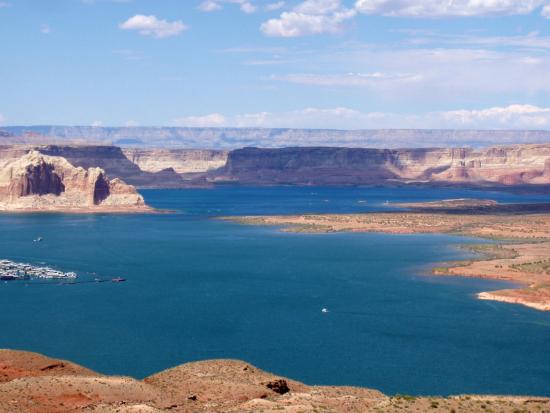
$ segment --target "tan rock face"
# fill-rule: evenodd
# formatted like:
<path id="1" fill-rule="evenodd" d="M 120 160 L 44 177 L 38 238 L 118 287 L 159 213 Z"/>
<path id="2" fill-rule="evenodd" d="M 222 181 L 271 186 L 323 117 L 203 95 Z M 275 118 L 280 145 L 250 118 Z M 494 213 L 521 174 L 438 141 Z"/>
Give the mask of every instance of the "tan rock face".
<path id="1" fill-rule="evenodd" d="M 218 150 L 186 149 L 146 149 L 124 148 L 122 150 L 125 156 L 144 171 L 151 172 L 158 172 L 171 168 L 177 173 L 182 174 L 208 172 L 208 171 L 223 167 L 227 161 L 228 151 Z"/>
<path id="2" fill-rule="evenodd" d="M 0 210 L 48 210 L 87 209 L 138 210 L 147 208 L 141 195 L 131 186 L 118 179 L 110 181 L 101 168 L 87 168 L 75 167 L 62 157 L 44 155 L 34 150 L 0 167 Z"/>

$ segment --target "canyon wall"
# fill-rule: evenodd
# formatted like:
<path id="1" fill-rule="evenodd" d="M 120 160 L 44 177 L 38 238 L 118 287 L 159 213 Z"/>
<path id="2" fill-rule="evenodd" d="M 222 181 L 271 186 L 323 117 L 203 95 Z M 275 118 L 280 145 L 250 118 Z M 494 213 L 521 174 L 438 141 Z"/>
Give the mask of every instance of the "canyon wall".
<path id="1" fill-rule="evenodd" d="M 246 148 L 230 151 L 179 149 L 142 149 L 107 146 L 51 145 L 26 146 L 22 145 L 0 146 L 0 167 L 34 149 L 44 155 L 63 157 L 74 166 L 85 168 L 100 167 L 112 178 L 119 178 L 132 185 L 144 188 L 174 188 L 210 186 L 225 182 L 256 185 L 291 184 L 300 185 L 348 185 L 410 183 L 474 185 L 550 185 L 550 144 L 531 144 L 527 145 L 495 146 L 481 149 L 459 148 L 379 149 L 332 147 L 296 147 L 275 149 L 263 148 Z"/>
<path id="2" fill-rule="evenodd" d="M 116 178 L 112 180 L 108 179 L 103 169 L 96 167 L 85 168 L 76 167 L 62 157 L 45 155 L 35 150 L 31 150 L 19 158 L 4 163 L 0 168 L 0 210 L 7 211 L 31 210 L 36 211 L 66 211 L 71 210 L 87 212 L 92 210 L 109 211 L 132 211 L 149 210 L 142 197 L 133 187 Z"/>
<path id="3" fill-rule="evenodd" d="M 480 185 L 490 184 L 509 185 L 534 184 L 550 184 L 550 144 L 524 145 L 502 146 L 480 149 L 460 148 L 374 149 L 352 148 L 330 148 L 326 147 L 269 149 L 246 148 L 230 152 L 226 166 L 209 174 L 209 179 L 214 182 L 225 181 L 247 184 L 307 184 L 311 185 L 350 184 L 380 184 L 397 182 L 448 183 Z"/>

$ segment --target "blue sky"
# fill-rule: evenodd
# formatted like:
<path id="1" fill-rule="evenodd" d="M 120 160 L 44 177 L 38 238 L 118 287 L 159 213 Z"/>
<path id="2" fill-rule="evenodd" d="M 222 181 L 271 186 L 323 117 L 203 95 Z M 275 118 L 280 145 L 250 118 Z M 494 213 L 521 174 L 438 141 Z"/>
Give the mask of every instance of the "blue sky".
<path id="1" fill-rule="evenodd" d="M 93 125 L 241 126 L 331 128 L 506 128 L 549 129 L 550 121 L 550 0 L 423 0 L 25 0 L 0 0 L 0 125 L 56 124 Z"/>

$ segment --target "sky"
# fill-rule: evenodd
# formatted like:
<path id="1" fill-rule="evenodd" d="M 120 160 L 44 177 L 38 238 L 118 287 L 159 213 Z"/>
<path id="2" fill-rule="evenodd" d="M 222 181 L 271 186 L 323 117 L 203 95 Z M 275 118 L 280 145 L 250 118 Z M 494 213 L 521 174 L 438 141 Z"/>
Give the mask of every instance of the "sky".
<path id="1" fill-rule="evenodd" d="M 192 126 L 281 127 L 355 129 L 387 128 L 550 129 L 550 0 L 82 0 L 0 0 L 0 125 Z"/>

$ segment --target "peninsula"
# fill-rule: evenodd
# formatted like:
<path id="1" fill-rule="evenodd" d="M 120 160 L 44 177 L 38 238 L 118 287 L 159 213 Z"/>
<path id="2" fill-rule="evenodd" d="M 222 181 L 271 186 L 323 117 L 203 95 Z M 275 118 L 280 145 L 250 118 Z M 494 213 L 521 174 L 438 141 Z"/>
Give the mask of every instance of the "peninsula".
<path id="1" fill-rule="evenodd" d="M 496 411 L 506 413 L 544 411 L 550 403 L 550 399 L 543 397 L 464 395 L 447 397 L 417 397 L 405 395 L 388 396 L 376 390 L 354 387 L 311 386 L 263 371 L 243 361 L 231 360 L 212 360 L 187 363 L 153 375 L 142 380 L 126 377 L 104 375 L 67 361 L 54 359 L 39 354 L 9 350 L 0 350 L 0 412 L 58 413 L 73 412 L 90 412 L 149 413 L 172 412 L 186 413 L 197 412 L 280 412 L 295 413 L 334 412 L 338 413 L 423 411 L 440 412 L 479 412 Z"/>
<path id="2" fill-rule="evenodd" d="M 142 197 L 133 186 L 129 185 L 117 178 L 109 181 L 103 169 L 95 167 L 86 169 L 82 167 L 75 167 L 63 157 L 45 155 L 37 151 L 32 150 L 20 157 L 0 164 L 0 211 L 14 212 L 18 211 L 31 212 L 53 211 L 86 213 L 97 212 L 144 212 L 153 211 L 145 203 Z"/>
<path id="3" fill-rule="evenodd" d="M 282 226 L 284 231 L 315 233 L 340 232 L 380 232 L 396 234 L 429 233 L 443 233 L 491 239 L 499 242 L 471 247 L 476 251 L 482 253 L 482 258 L 453 263 L 433 269 L 434 274 L 492 279 L 510 281 L 518 284 L 518 288 L 479 293 L 477 298 L 525 305 L 538 310 L 550 311 L 550 204 L 498 204 L 494 201 L 450 200 L 431 203 L 407 204 L 395 204 L 396 207 L 409 208 L 405 211 L 379 212 L 356 214 L 321 214 L 278 216 L 252 216 L 223 218 L 238 222 L 248 224 Z"/>

